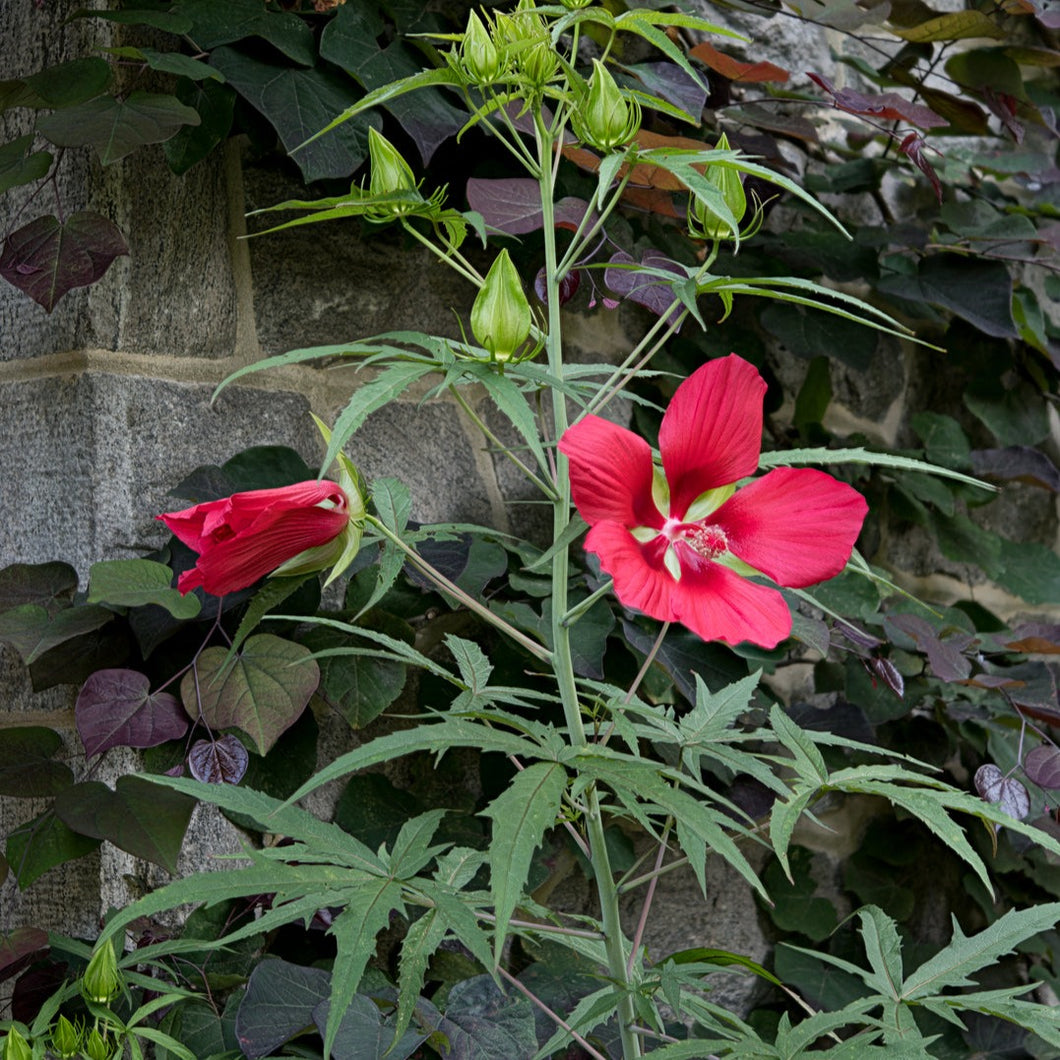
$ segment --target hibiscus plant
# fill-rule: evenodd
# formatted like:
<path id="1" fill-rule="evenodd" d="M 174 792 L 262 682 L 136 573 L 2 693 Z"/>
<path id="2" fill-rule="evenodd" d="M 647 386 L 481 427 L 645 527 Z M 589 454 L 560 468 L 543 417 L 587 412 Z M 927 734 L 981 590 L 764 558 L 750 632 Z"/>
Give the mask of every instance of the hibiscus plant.
<path id="1" fill-rule="evenodd" d="M 802 278 L 742 275 L 731 252 L 756 236 L 772 186 L 842 228 L 800 185 L 720 142 L 696 147 L 662 145 L 641 131 L 645 113 L 696 124 L 678 102 L 621 79 L 611 51 L 625 35 L 654 46 L 689 80 L 700 77 L 668 33 L 724 33 L 699 17 L 636 8 L 621 14 L 578 0 L 541 8 L 523 0 L 511 11 L 471 12 L 462 32 L 432 38 L 446 62 L 373 89 L 321 134 L 416 92 L 446 88 L 477 130 L 519 167 L 520 234 L 540 233 L 541 261 L 528 270 L 511 224 L 480 182 L 465 211 L 446 188 L 425 188 L 395 144 L 370 127 L 368 177 L 327 199 L 279 203 L 280 227 L 324 223 L 395 225 L 469 284 L 475 297 L 458 339 L 403 330 L 274 356 L 234 374 L 338 357 L 369 368 L 334 425 L 320 424 L 324 454 L 319 474 L 288 453 L 259 451 L 190 478 L 179 493 L 200 502 L 159 516 L 176 538 L 155 558 L 96 565 L 78 619 L 85 629 L 123 609 L 143 659 L 168 638 L 185 653 L 153 678 L 116 666 L 91 672 L 78 699 L 78 721 L 90 755 L 121 744 L 146 748 L 150 767 L 112 794 L 143 826 L 130 848 L 174 869 L 183 829 L 148 828 L 143 811 L 186 824 L 195 800 L 214 805 L 262 841 L 224 869 L 177 878 L 109 917 L 81 983 L 111 955 L 113 988 L 87 1004 L 119 1054 L 153 1040 L 163 1056 L 502 1057 L 925 1057 L 961 1015 L 1006 1020 L 1059 1054 L 1056 1013 L 1028 998 L 1033 982 L 979 987 L 974 976 L 1058 921 L 1060 902 L 1011 908 L 927 955 L 903 951 L 896 919 L 873 901 L 851 913 L 851 944 L 843 954 L 792 948 L 846 985 L 806 1001 L 750 956 L 705 945 L 660 953 L 646 942 L 660 889 L 672 872 L 689 872 L 704 894 L 715 862 L 769 907 L 804 874 L 794 829 L 830 796 L 871 795 L 922 825 L 985 896 L 995 887 L 981 844 L 968 840 L 962 821 L 1060 855 L 1056 836 L 1021 820 L 1002 796 L 981 798 L 949 783 L 917 755 L 826 727 L 801 727 L 764 677 L 786 653 L 846 650 L 886 683 L 888 659 L 825 583 L 895 589 L 856 549 L 868 509 L 858 477 L 871 468 L 941 477 L 969 489 L 985 488 L 960 471 L 866 448 L 762 450 L 766 378 L 723 327 L 738 298 L 766 298 L 899 335 L 906 329 L 870 304 Z M 369 415 L 421 380 L 456 403 L 515 470 L 551 525 L 535 539 L 469 524 L 416 525 L 407 488 L 392 478 L 365 483 L 357 471 L 358 430 Z M 642 338 L 616 365 L 577 364 L 564 344 L 564 303 L 603 274 L 653 314 Z M 670 176 L 694 249 L 682 260 L 661 251 L 599 253 L 641 166 Z M 362 729 L 405 691 L 402 724 L 367 729 L 360 745 L 317 768 L 308 702 L 314 691 Z M 57 1024 L 58 1002 L 35 1023 L 8 1024 L 4 1056 L 39 1056 L 55 1045 L 95 1057 L 87 1030 Z M 724 969 L 754 978 L 794 999 L 770 1024 L 712 1001 L 710 988 Z M 407 758 L 433 776 L 475 768 L 479 795 L 408 795 L 374 769 Z M 680 380 L 657 365 L 683 326 L 716 328 L 729 348 Z M 280 931 L 328 937 L 328 965 L 255 959 Z M 590 881 L 592 901 L 565 905 L 547 882 L 558 861 Z M 74 831 L 84 800 L 102 797 L 91 782 L 57 790 L 58 820 Z M 149 917 L 199 902 L 181 936 L 155 935 Z M 573 163 L 594 176 L 584 198 L 561 196 L 562 171 Z M 388 689 L 365 714 L 346 693 L 357 680 Z M 321 789 L 344 785 L 332 821 L 315 815 Z M 114 963 L 114 945 L 136 927 L 138 947 Z M 143 1015 L 167 1008 L 162 1029 L 142 1028 Z M 398 935 L 389 964 L 376 958 L 386 935 Z M 259 468 L 282 466 L 281 480 L 263 487 Z M 283 751 L 283 780 L 260 765 Z M 226 974 L 245 986 L 225 1004 Z M 383 821 L 357 813 L 388 802 Z M 321 570 L 334 603 L 321 609 Z M 144 965 L 165 985 L 158 1002 Z M 493 401 L 484 416 L 475 387 Z"/>

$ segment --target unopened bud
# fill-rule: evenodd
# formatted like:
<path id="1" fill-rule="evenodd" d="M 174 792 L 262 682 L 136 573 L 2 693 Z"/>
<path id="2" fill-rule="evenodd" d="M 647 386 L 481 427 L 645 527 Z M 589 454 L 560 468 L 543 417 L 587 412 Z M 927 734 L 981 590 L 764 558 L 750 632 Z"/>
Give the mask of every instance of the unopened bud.
<path id="1" fill-rule="evenodd" d="M 368 136 L 371 174 L 369 188 L 371 195 L 384 195 L 389 193 L 411 191 L 416 187 L 414 176 L 410 168 L 398 150 L 383 136 L 370 126 Z"/>
<path id="2" fill-rule="evenodd" d="M 8 1032 L 3 1044 L 2 1060 L 32 1060 L 32 1050 L 27 1041 L 15 1027 L 11 1027 Z"/>
<path id="3" fill-rule="evenodd" d="M 562 3 L 565 8 L 569 10 L 578 10 L 588 6 L 594 1 L 592 0 L 562 0 Z"/>
<path id="4" fill-rule="evenodd" d="M 704 179 L 719 191 L 734 220 L 738 226 L 747 211 L 747 200 L 739 171 L 729 166 L 708 165 L 703 173 Z M 716 240 L 736 237 L 737 233 L 703 200 L 693 195 L 689 204 L 688 223 L 691 234 L 698 238 Z M 724 132 L 715 146 L 716 150 L 731 150 L 727 137 Z"/>
<path id="5" fill-rule="evenodd" d="M 84 1056 L 89 1060 L 112 1060 L 114 1051 L 105 1038 L 96 1027 L 93 1027 L 88 1036 L 83 1048 Z"/>
<path id="6" fill-rule="evenodd" d="M 108 941 L 99 945 L 93 953 L 81 980 L 81 992 L 88 1001 L 100 1004 L 105 1004 L 115 997 L 120 990 L 121 980 L 112 943 Z"/>
<path id="7" fill-rule="evenodd" d="M 634 137 L 640 126 L 640 107 L 634 99 L 627 100 L 607 69 L 599 60 L 593 59 L 594 68 L 583 99 L 575 114 L 575 129 L 581 139 L 602 152 L 609 152 L 627 143 Z"/>
<path id="8" fill-rule="evenodd" d="M 506 249 L 502 249 L 490 269 L 471 309 L 471 329 L 478 343 L 486 349 L 496 362 L 507 362 L 526 341 L 531 329 L 531 311 L 519 277 Z"/>
<path id="9" fill-rule="evenodd" d="M 501 54 L 488 31 L 473 9 L 469 14 L 466 28 L 459 52 L 460 67 L 474 84 L 488 85 L 499 79 L 504 69 Z"/>
<path id="10" fill-rule="evenodd" d="M 60 1015 L 52 1032 L 51 1041 L 51 1049 L 60 1060 L 68 1060 L 78 1055 L 83 1034 L 81 1029 L 76 1026 L 64 1015 Z"/>

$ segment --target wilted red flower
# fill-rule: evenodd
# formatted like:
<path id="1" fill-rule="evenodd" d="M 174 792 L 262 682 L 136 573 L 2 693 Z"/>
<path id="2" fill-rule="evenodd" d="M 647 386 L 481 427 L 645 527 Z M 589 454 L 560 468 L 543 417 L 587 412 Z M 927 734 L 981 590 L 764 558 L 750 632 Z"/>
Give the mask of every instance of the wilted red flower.
<path id="1" fill-rule="evenodd" d="M 595 416 L 587 416 L 565 432 L 558 447 L 569 458 L 573 501 L 591 528 L 584 547 L 599 556 L 602 568 L 614 578 L 614 591 L 623 604 L 661 620 L 680 622 L 706 640 L 749 641 L 770 649 L 791 633 L 791 615 L 780 592 L 748 579 L 762 574 L 783 587 L 803 587 L 837 575 L 848 561 L 868 508 L 858 492 L 821 471 L 778 467 L 738 490 L 735 483 L 757 471 L 763 420 L 762 401 L 767 386 L 753 365 L 734 355 L 704 365 L 679 386 L 663 418 L 659 436 L 662 470 L 655 468 L 649 444 L 627 429 Z"/>
<path id="2" fill-rule="evenodd" d="M 289 486 L 236 493 L 227 498 L 199 504 L 185 510 L 157 515 L 180 541 L 199 553 L 195 567 L 181 574 L 177 587 L 184 594 L 201 585 L 210 595 L 221 596 L 249 586 L 263 576 L 282 567 L 285 574 L 323 568 L 338 560 L 348 542 L 342 539 L 360 531 L 357 521 L 363 513 L 359 496 L 357 511 L 351 511 L 350 498 L 340 485 L 327 480 L 310 480 Z"/>

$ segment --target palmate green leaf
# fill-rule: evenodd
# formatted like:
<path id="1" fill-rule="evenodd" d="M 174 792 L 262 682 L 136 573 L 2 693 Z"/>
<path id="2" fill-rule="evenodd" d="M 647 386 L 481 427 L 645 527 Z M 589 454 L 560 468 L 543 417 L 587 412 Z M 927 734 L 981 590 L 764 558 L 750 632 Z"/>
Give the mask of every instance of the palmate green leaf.
<path id="1" fill-rule="evenodd" d="M 444 752 L 453 747 L 475 747 L 485 751 L 493 751 L 520 756 L 524 760 L 535 756 L 535 748 L 525 737 L 465 720 L 446 718 L 436 722 L 423 724 L 416 729 L 390 733 L 342 755 L 319 772 L 290 797 L 289 802 L 294 802 L 327 783 L 361 769 L 420 751 Z"/>
<path id="2" fill-rule="evenodd" d="M 873 452 L 862 448 L 830 449 L 823 448 L 803 448 L 785 451 L 773 451 L 760 453 L 759 466 L 766 468 L 807 464 L 824 465 L 844 463 L 851 463 L 920 472 L 959 481 L 987 491 L 996 492 L 998 488 L 991 484 L 946 467 L 912 458 L 886 453 Z"/>
<path id="3" fill-rule="evenodd" d="M 487 687 L 493 666 L 477 643 L 451 634 L 445 634 L 445 643 L 457 664 L 461 678 L 467 689 L 474 693 L 479 693 Z"/>
<path id="4" fill-rule="evenodd" d="M 388 365 L 375 379 L 358 387 L 347 404 L 334 423 L 331 440 L 322 466 L 328 467 L 352 436 L 363 424 L 369 415 L 397 398 L 414 383 L 436 369 L 434 365 L 408 362 Z"/>
<path id="5" fill-rule="evenodd" d="M 682 748 L 697 748 L 723 738 L 725 733 L 741 715 L 749 709 L 751 698 L 761 677 L 761 669 L 746 677 L 715 692 L 709 689 L 698 673 L 694 674 L 696 685 L 696 699 L 694 708 L 679 720 L 680 739 Z"/>
<path id="6" fill-rule="evenodd" d="M 801 779 L 807 784 L 821 784 L 828 780 L 828 771 L 822 755 L 807 733 L 787 717 L 782 708 L 775 704 L 770 710 L 770 724 L 777 738 L 786 749 L 791 752 L 793 760 L 792 765 Z"/>
<path id="7" fill-rule="evenodd" d="M 903 966 L 901 952 L 902 944 L 894 920 L 876 906 L 869 904 L 858 911 L 861 922 L 860 930 L 872 973 L 871 977 L 865 977 L 866 984 L 882 996 L 896 1000 L 900 997 L 902 990 Z"/>
<path id="8" fill-rule="evenodd" d="M 812 801 L 817 797 L 819 790 L 815 785 L 794 791 L 789 798 L 776 800 L 773 804 L 770 815 L 770 827 L 769 838 L 775 852 L 789 880 L 793 880 L 788 855 L 791 839 L 795 826 Z"/>
<path id="9" fill-rule="evenodd" d="M 944 989 L 975 985 L 969 976 L 1014 950 L 1017 945 L 1037 934 L 1054 930 L 1060 918 L 1060 901 L 1018 910 L 1010 910 L 982 931 L 967 937 L 953 917 L 953 934 L 948 945 L 906 977 L 902 984 L 901 997 L 908 1002 L 936 994 Z"/>
<path id="10" fill-rule="evenodd" d="M 1060 1010 L 1040 1003 L 1020 999 L 1012 995 L 1033 989 L 1035 984 L 1031 983 L 1005 990 L 983 991 L 964 993 L 954 996 L 922 999 L 919 1003 L 926 1009 L 943 1018 L 955 1021 L 965 1012 L 972 1011 L 1006 1020 L 1037 1035 L 1054 1048 L 1060 1047 Z"/>
<path id="11" fill-rule="evenodd" d="M 566 771 L 558 762 L 538 762 L 518 772 L 507 789 L 481 813 L 494 821 L 490 845 L 491 883 L 496 921 L 494 939 L 494 962 L 499 964 L 509 921 L 523 892 L 533 854 L 557 819 L 568 779 Z"/>
<path id="12" fill-rule="evenodd" d="M 405 914 L 406 909 L 403 897 L 403 885 L 398 880 L 386 878 L 364 882 L 355 888 L 342 888 L 346 908 L 334 921 L 328 932 L 336 939 L 338 950 L 333 964 L 329 1007 L 324 1036 L 324 1057 L 329 1056 L 344 1013 L 357 989 L 368 961 L 375 955 L 377 935 L 389 925 L 391 913 Z"/>

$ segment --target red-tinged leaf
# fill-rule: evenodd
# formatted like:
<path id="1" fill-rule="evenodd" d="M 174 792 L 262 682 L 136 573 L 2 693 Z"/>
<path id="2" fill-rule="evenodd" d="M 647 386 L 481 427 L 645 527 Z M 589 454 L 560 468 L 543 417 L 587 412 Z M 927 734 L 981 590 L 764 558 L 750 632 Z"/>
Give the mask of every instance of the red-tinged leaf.
<path id="1" fill-rule="evenodd" d="M 904 678 L 895 665 L 887 658 L 881 656 L 871 659 L 868 665 L 870 672 L 874 674 L 900 699 L 904 697 Z"/>
<path id="2" fill-rule="evenodd" d="M 979 477 L 986 477 L 1004 481 L 1018 481 L 1054 492 L 1060 492 L 1060 472 L 1047 455 L 1040 450 L 1029 446 L 1015 445 L 1002 448 L 975 450 L 970 453 L 973 472 Z"/>
<path id="3" fill-rule="evenodd" d="M 996 90 L 989 86 L 983 86 L 983 100 L 992 113 L 999 118 L 1017 145 L 1021 145 L 1024 138 L 1024 126 L 1017 116 L 1017 100 L 1010 94 Z"/>
<path id="4" fill-rule="evenodd" d="M 46 955 L 49 949 L 48 933 L 36 927 L 20 927 L 0 936 L 0 982 L 16 975 L 29 963 Z"/>
<path id="5" fill-rule="evenodd" d="M 622 195 L 622 202 L 630 208 L 680 220 L 685 219 L 686 213 L 684 209 L 678 207 L 671 192 L 662 189 L 627 186 Z"/>
<path id="6" fill-rule="evenodd" d="M 238 784 L 245 774 L 249 764 L 249 751 L 234 734 L 226 734 L 215 740 L 198 740 L 192 747 L 188 755 L 188 763 L 189 771 L 194 778 L 205 783 L 226 784 Z"/>
<path id="7" fill-rule="evenodd" d="M 958 683 L 974 687 L 993 690 L 1003 688 L 1012 689 L 1025 687 L 1026 681 L 997 674 L 980 673 L 958 682 Z"/>
<path id="8" fill-rule="evenodd" d="M 906 121 L 922 129 L 927 129 L 947 125 L 947 121 L 925 106 L 908 101 L 896 93 L 889 92 L 870 96 L 851 89 L 836 89 L 828 79 L 812 72 L 806 72 L 808 76 L 831 96 L 836 107 L 849 113 L 864 116 L 896 121 Z"/>
<path id="9" fill-rule="evenodd" d="M 940 181 L 934 169 L 927 160 L 924 150 L 926 143 L 922 135 L 915 131 L 908 134 L 900 143 L 899 150 L 911 160 L 928 178 L 932 185 L 938 201 L 942 203 L 942 190 Z"/>
<path id="10" fill-rule="evenodd" d="M 497 179 L 469 178 L 466 189 L 469 206 L 481 214 L 487 225 L 511 235 L 525 234 L 542 228 L 543 218 L 538 182 L 530 179 Z M 573 197 L 565 197 L 555 204 L 555 222 L 557 227 L 576 230 L 589 207 L 589 202 Z"/>
<path id="11" fill-rule="evenodd" d="M 59 299 L 74 288 L 91 285 L 102 277 L 116 257 L 129 254 L 129 250 L 120 231 L 106 217 L 90 212 L 78 212 L 62 223 L 54 216 L 41 217 L 11 233 L 6 240 L 0 259 L 0 276 L 25 293 L 50 313 Z"/>
<path id="12" fill-rule="evenodd" d="M 786 70 L 766 61 L 752 63 L 742 62 L 718 50 L 707 42 L 702 42 L 690 50 L 689 55 L 697 59 L 716 72 L 733 82 L 752 83 L 772 82 L 777 83 L 785 83 L 790 79 L 790 73 Z"/>
<path id="13" fill-rule="evenodd" d="M 563 277 L 559 285 L 559 301 L 561 305 L 565 305 L 573 298 L 580 286 L 581 280 L 581 270 L 574 269 Z M 534 289 L 539 300 L 544 304 L 547 300 L 546 295 L 545 272 L 543 267 L 535 276 Z"/>
<path id="14" fill-rule="evenodd" d="M 1060 749 L 1051 744 L 1044 744 L 1035 748 L 1028 753 L 1024 761 L 1024 770 L 1029 779 L 1040 787 L 1050 790 L 1060 790 Z"/>
<path id="15" fill-rule="evenodd" d="M 604 275 L 606 285 L 613 293 L 645 307 L 657 316 L 671 315 L 675 320 L 681 308 L 676 297 L 670 287 L 656 275 L 636 268 L 608 267 Z M 675 279 L 684 275 L 677 272 L 674 263 L 664 255 L 654 251 L 646 251 L 642 257 L 641 265 L 674 273 Z M 636 261 L 622 250 L 612 255 L 610 262 L 612 266 L 634 266 Z"/>
<path id="16" fill-rule="evenodd" d="M 972 636 L 964 633 L 947 635 L 945 639 L 940 638 L 932 625 L 920 616 L 901 613 L 887 616 L 886 624 L 910 637 L 927 656 L 932 673 L 942 681 L 963 681 L 971 673 L 971 660 L 961 653 L 975 640 Z"/>
<path id="17" fill-rule="evenodd" d="M 1004 646 L 1012 650 L 1023 653 L 1060 654 L 1060 624 L 1028 623 L 1013 628 L 1008 635 L 1000 635 Z"/>
<path id="18" fill-rule="evenodd" d="M 1030 800 L 1026 789 L 1020 781 L 1004 776 L 996 765 L 988 762 L 976 771 L 974 781 L 977 791 L 984 800 L 997 804 L 1004 813 L 1017 820 L 1023 820 L 1030 812 Z"/>
<path id="19" fill-rule="evenodd" d="M 178 699 L 168 692 L 151 693 L 149 679 L 141 673 L 126 669 L 103 669 L 92 674 L 81 688 L 75 706 L 76 723 L 88 758 L 116 746 L 143 748 L 153 747 L 172 739 L 178 739 L 186 733 L 189 721 Z"/>

